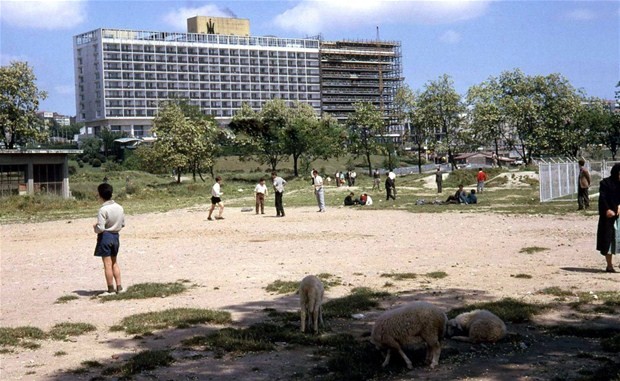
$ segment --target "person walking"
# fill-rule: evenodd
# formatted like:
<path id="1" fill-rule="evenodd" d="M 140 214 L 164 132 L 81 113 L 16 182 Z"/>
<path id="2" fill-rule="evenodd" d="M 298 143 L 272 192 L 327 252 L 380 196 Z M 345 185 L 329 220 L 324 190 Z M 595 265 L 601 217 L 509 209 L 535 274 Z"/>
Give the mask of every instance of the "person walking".
<path id="1" fill-rule="evenodd" d="M 477 192 L 480 193 L 484 190 L 485 181 L 487 181 L 487 176 L 485 172 L 484 172 L 482 168 L 479 168 L 479 170 L 477 174 Z"/>
<path id="2" fill-rule="evenodd" d="M 261 214 L 264 214 L 264 207 L 265 197 L 267 196 L 268 190 L 267 192 L 267 187 L 265 184 L 265 179 L 260 177 L 259 182 L 255 187 L 256 209 L 256 213 L 258 216 L 259 212 L 259 208 Z"/>
<path id="3" fill-rule="evenodd" d="M 373 185 L 372 190 L 376 189 L 374 188 L 376 187 L 380 192 L 380 174 L 378 169 L 375 169 L 373 173 Z"/>
<path id="4" fill-rule="evenodd" d="M 123 207 L 112 200 L 113 190 L 113 186 L 107 183 L 103 183 L 98 186 L 98 198 L 103 201 L 102 205 L 98 212 L 97 221 L 93 226 L 94 231 L 97 235 L 97 240 L 94 255 L 102 258 L 107 289 L 108 290 L 102 294 L 106 295 L 123 292 L 120 267 L 117 261 L 117 257 L 120 247 L 119 232 L 125 225 L 124 211 Z"/>
<path id="5" fill-rule="evenodd" d="M 597 230 L 597 242 L 596 249 L 605 257 L 607 266 L 605 272 L 614 273 L 617 271 L 613 268 L 612 255 L 618 254 L 620 250 L 620 222 L 619 218 L 620 212 L 620 163 L 617 163 L 612 167 L 610 176 L 604 179 L 600 183 L 599 198 L 598 202 L 599 218 Z"/>
<path id="6" fill-rule="evenodd" d="M 591 178 L 590 174 L 588 170 L 585 166 L 585 160 L 580 158 L 579 163 L 580 170 L 578 178 L 578 210 L 586 210 L 590 207 L 589 193 L 589 189 L 591 182 Z"/>
<path id="7" fill-rule="evenodd" d="M 313 170 L 313 176 L 314 180 L 313 182 L 314 190 L 317 202 L 319 208 L 318 212 L 325 212 L 325 202 L 324 197 L 323 180 L 321 176 L 319 175 L 317 170 Z"/>
<path id="8" fill-rule="evenodd" d="M 218 214 L 215 218 L 216 220 L 220 220 L 224 219 L 223 214 L 224 207 L 223 203 L 221 199 L 222 194 L 221 189 L 222 178 L 218 175 L 215 179 L 215 183 L 212 187 L 211 194 L 211 205 L 208 216 L 208 220 L 213 221 L 212 214 L 216 206 L 218 207 Z"/>
<path id="9" fill-rule="evenodd" d="M 385 184 L 386 196 L 386 201 L 388 201 L 391 197 L 394 201 L 395 199 L 395 183 L 394 179 L 390 176 L 390 172 L 386 176 Z"/>
<path id="10" fill-rule="evenodd" d="M 277 217 L 284 217 L 285 215 L 283 207 L 283 197 L 284 187 L 286 182 L 281 176 L 277 176 L 277 172 L 273 171 L 271 175 L 272 177 L 273 184 L 275 196 L 275 204 L 277 215 Z"/>
<path id="11" fill-rule="evenodd" d="M 442 186 L 443 174 L 440 167 L 437 167 L 437 169 L 435 175 L 435 181 L 437 185 L 437 189 L 438 193 L 442 193 Z"/>

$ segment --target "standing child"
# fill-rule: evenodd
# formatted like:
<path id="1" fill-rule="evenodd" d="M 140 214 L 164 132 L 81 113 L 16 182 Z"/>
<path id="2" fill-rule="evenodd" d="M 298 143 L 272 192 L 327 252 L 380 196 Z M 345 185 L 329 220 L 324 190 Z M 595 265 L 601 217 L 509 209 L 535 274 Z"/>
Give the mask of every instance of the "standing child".
<path id="1" fill-rule="evenodd" d="M 216 181 L 212 188 L 211 193 L 211 207 L 208 216 L 208 220 L 213 220 L 212 214 L 216 206 L 219 208 L 219 212 L 215 219 L 220 220 L 224 219 L 223 215 L 224 206 L 221 199 L 222 192 L 221 191 L 221 185 L 222 179 L 219 175 L 215 179 Z"/>
<path id="2" fill-rule="evenodd" d="M 259 207 L 260 209 L 261 214 L 264 214 L 264 205 L 265 197 L 267 194 L 267 188 L 265 184 L 265 180 L 264 178 L 260 178 L 259 183 L 257 184 L 255 188 L 256 204 L 256 213 L 258 216 L 259 212 Z"/>
<path id="3" fill-rule="evenodd" d="M 97 242 L 94 255 L 102 258 L 104 269 L 104 273 L 108 290 L 103 294 L 119 293 L 123 292 L 120 267 L 117 262 L 117 257 L 120 246 L 119 235 L 120 230 L 124 227 L 124 211 L 121 205 L 112 200 L 113 188 L 109 183 L 103 183 L 98 186 L 98 194 L 103 203 L 98 212 L 97 221 L 93 226 L 94 231 L 97 235 Z"/>

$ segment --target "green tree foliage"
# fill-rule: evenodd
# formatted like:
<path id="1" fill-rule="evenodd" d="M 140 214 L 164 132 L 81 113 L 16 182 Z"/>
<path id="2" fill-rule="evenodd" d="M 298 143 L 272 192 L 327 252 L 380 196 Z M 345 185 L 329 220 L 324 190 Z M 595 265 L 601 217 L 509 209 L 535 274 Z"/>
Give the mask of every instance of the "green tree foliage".
<path id="1" fill-rule="evenodd" d="M 575 123 L 582 132 L 587 144 L 601 144 L 608 148 L 612 155 L 612 160 L 615 160 L 620 139 L 620 114 L 614 112 L 608 107 L 604 103 L 601 99 L 595 98 L 590 98 L 582 104 L 575 118 Z"/>
<path id="2" fill-rule="evenodd" d="M 103 151 L 105 156 L 114 155 L 119 157 L 121 153 L 121 148 L 119 143 L 115 142 L 115 140 L 123 137 L 128 134 L 120 132 L 115 132 L 111 131 L 106 128 L 101 130 L 100 135 Z"/>
<path id="3" fill-rule="evenodd" d="M 418 101 L 420 94 L 413 91 L 409 86 L 405 85 L 398 90 L 395 97 L 395 104 L 399 123 L 403 125 L 409 124 L 409 129 L 406 133 L 406 137 L 415 145 L 418 155 L 418 172 L 422 173 L 422 148 L 428 141 L 432 137 L 427 124 L 423 123 L 419 109 Z"/>
<path id="4" fill-rule="evenodd" d="M 181 105 L 173 102 L 164 105 L 154 120 L 153 132 L 157 137 L 147 157 L 147 163 L 156 163 L 165 170 L 175 170 L 177 177 L 177 182 L 181 183 L 181 173 L 192 172 L 194 181 L 196 181 L 196 174 L 201 175 L 201 169 L 211 167 L 214 159 L 214 142 L 218 133 L 218 129 L 210 119 L 193 116 L 186 116 Z M 141 151 L 138 155 L 144 155 Z"/>
<path id="5" fill-rule="evenodd" d="M 453 82 L 449 75 L 444 74 L 436 80 L 428 82 L 419 97 L 419 122 L 422 128 L 428 131 L 432 131 L 447 149 L 449 161 L 455 169 L 454 155 L 452 155 L 460 142 L 461 135 L 462 119 L 465 109 L 460 95 L 455 91 Z"/>
<path id="6" fill-rule="evenodd" d="M 383 152 L 382 146 L 378 138 L 385 133 L 385 126 L 382 112 L 371 103 L 367 102 L 362 102 L 353 104 L 355 111 L 347 118 L 347 124 L 349 131 L 349 145 L 350 151 L 355 157 L 365 156 L 369 172 L 369 176 L 372 176 L 372 164 L 369 157 L 374 154 L 378 154 Z"/>
<path id="7" fill-rule="evenodd" d="M 32 69 L 26 62 L 13 61 L 7 66 L 0 67 L 0 126 L 2 134 L 0 140 L 7 148 L 12 149 L 17 144 L 24 144 L 30 140 L 40 141 L 45 139 L 45 134 L 41 132 L 42 121 L 36 115 L 40 100 L 44 100 L 47 96 L 46 92 L 39 91 L 35 83 L 36 78 Z"/>

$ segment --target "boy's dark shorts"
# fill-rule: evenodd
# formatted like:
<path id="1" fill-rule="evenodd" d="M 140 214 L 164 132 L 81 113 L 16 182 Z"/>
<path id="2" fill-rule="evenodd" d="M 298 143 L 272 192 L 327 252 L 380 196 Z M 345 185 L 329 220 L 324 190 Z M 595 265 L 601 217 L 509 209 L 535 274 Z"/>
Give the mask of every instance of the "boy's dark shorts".
<path id="1" fill-rule="evenodd" d="M 97 242 L 94 254 L 96 256 L 102 257 L 106 257 L 110 256 L 113 257 L 117 256 L 119 251 L 120 246 L 119 233 L 107 232 L 107 231 L 97 235 Z"/>
<path id="2" fill-rule="evenodd" d="M 211 198 L 211 202 L 214 206 L 215 205 L 221 202 L 221 198 L 220 197 L 216 197 L 212 196 Z"/>

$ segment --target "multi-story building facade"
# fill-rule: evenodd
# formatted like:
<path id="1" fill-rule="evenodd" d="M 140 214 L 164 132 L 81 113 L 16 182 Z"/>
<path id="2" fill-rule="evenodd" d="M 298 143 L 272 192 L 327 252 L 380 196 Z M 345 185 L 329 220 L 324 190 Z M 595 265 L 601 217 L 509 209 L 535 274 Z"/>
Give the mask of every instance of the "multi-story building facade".
<path id="1" fill-rule="evenodd" d="M 342 44 L 322 41 L 317 37 L 303 39 L 249 36 L 249 21 L 226 22 L 222 19 L 198 16 L 188 20 L 188 29 L 200 33 L 177 33 L 112 29 L 99 29 L 74 36 L 74 52 L 77 122 L 84 122 L 86 134 L 96 134 L 103 128 L 137 137 L 151 136 L 152 122 L 162 101 L 173 99 L 183 99 L 215 118 L 222 125 L 227 124 L 244 102 L 258 111 L 266 101 L 279 98 L 291 105 L 296 101 L 308 103 L 319 113 L 330 112 L 343 121 L 352 109 L 352 104 L 359 101 L 370 101 L 390 114 L 393 96 L 400 81 L 400 44 L 380 42 L 362 43 L 347 42 Z M 340 60 L 336 55 L 344 48 L 348 59 Z M 355 64 L 348 64 L 348 60 L 357 60 Z M 209 33 L 203 33 L 204 23 Z"/>

